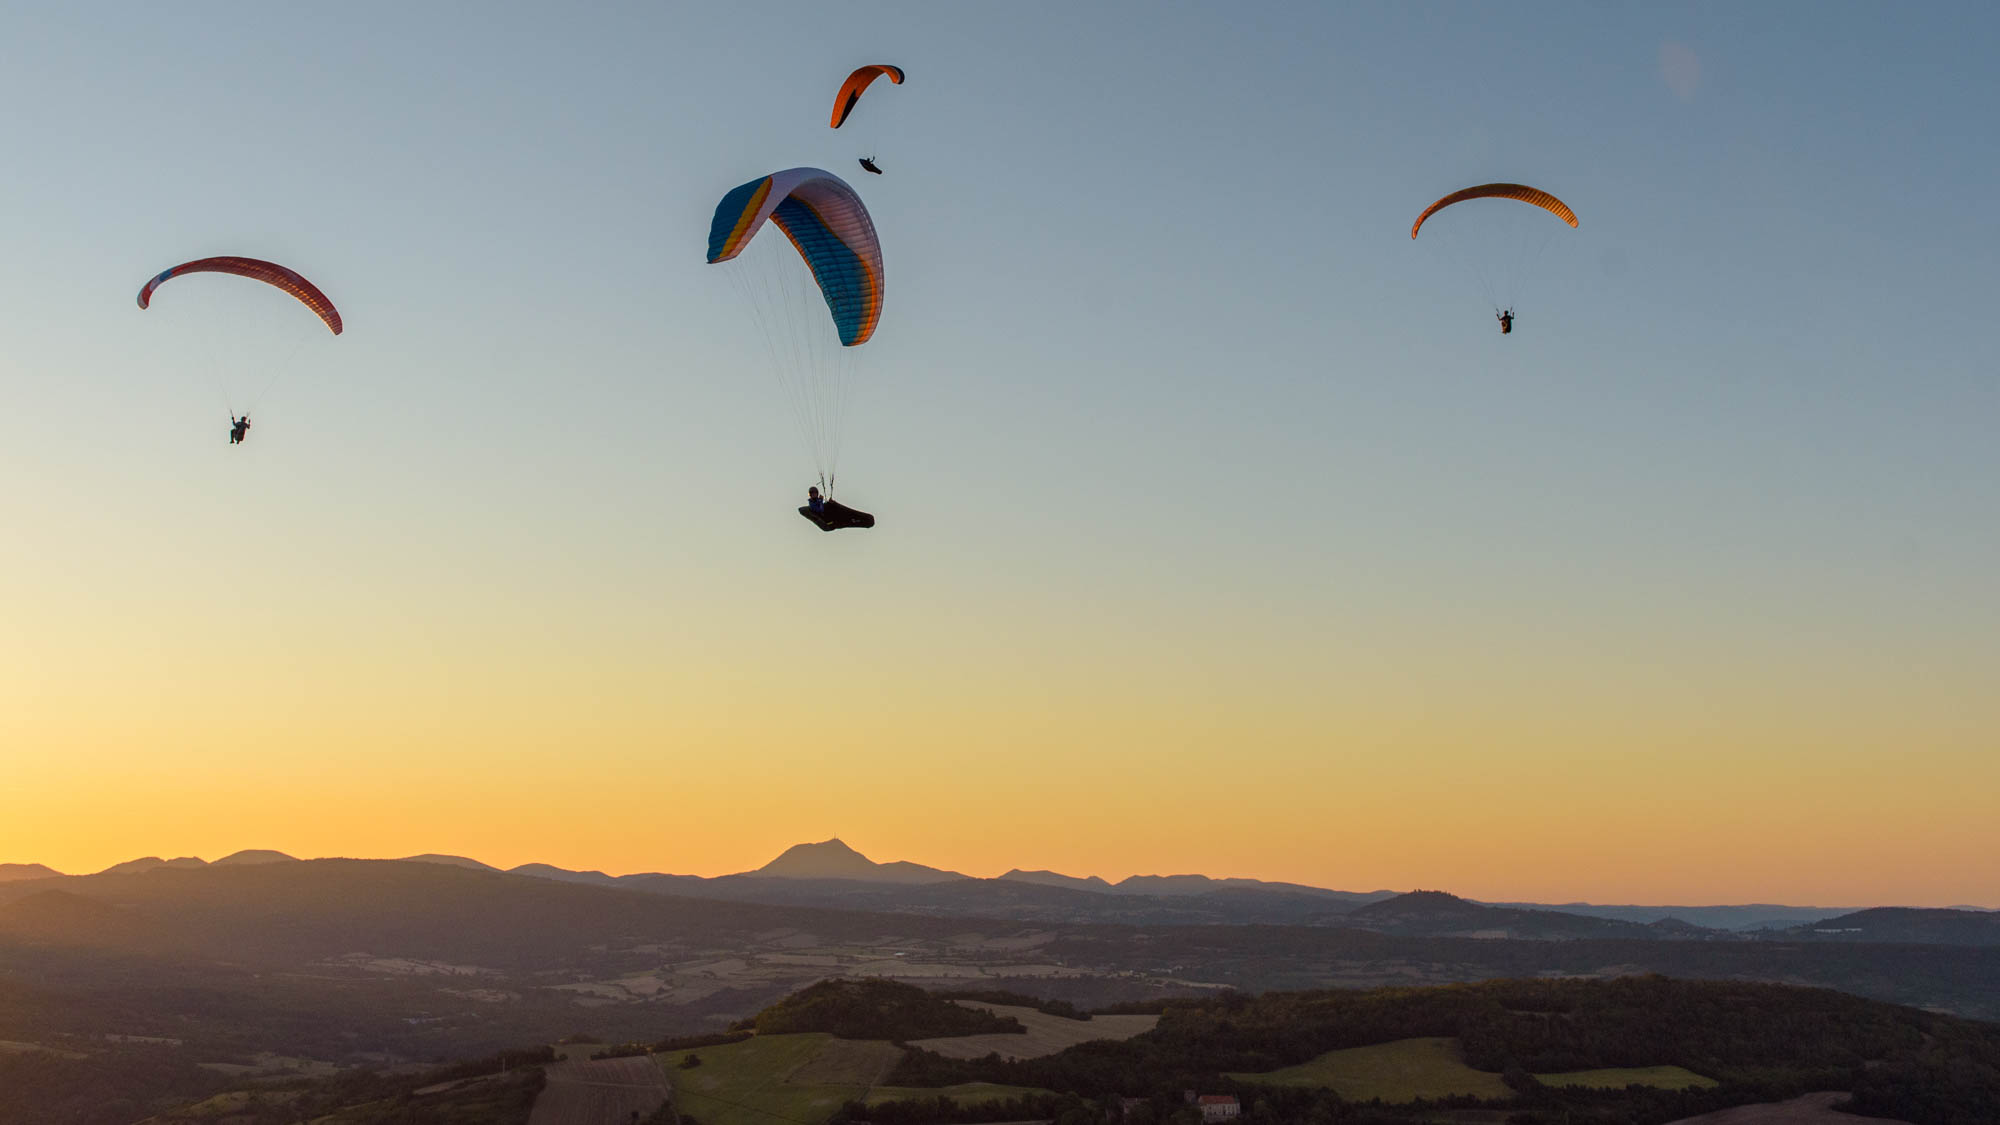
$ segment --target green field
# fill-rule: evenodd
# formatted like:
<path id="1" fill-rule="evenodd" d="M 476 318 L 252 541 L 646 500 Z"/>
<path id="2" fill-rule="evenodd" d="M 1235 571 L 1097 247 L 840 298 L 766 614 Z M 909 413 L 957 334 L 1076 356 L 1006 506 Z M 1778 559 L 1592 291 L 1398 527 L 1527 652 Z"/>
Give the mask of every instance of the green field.
<path id="1" fill-rule="evenodd" d="M 1455 1038 L 1417 1038 L 1364 1047 L 1332 1051 L 1301 1065 L 1263 1073 L 1237 1073 L 1229 1076 L 1239 1081 L 1332 1089 L 1351 1102 L 1379 1098 L 1385 1102 L 1407 1102 L 1415 1099 L 1467 1095 L 1488 1098 L 1505 1098 L 1513 1095 L 1496 1074 L 1475 1070 L 1461 1061 Z"/>
<path id="2" fill-rule="evenodd" d="M 945 1096 L 961 1101 L 981 1101 L 1033 1092 L 1023 1088 L 976 1084 L 933 1089 L 896 1088 L 873 1085 L 901 1058 L 901 1049 L 885 1042 L 840 1040 L 821 1032 L 754 1037 L 738 1043 L 656 1055 L 674 1088 L 677 1108 L 708 1125 L 772 1125 L 779 1121 L 817 1125 L 848 1100 L 880 1101 Z M 702 1066 L 681 1070 L 680 1063 L 689 1054 L 700 1055 Z"/>
<path id="3" fill-rule="evenodd" d="M 1621 1089 L 1633 1084 L 1666 1089 L 1680 1089 L 1690 1087 L 1710 1088 L 1719 1085 L 1716 1081 L 1677 1066 L 1653 1066 L 1641 1068 L 1616 1068 L 1544 1074 L 1534 1076 L 1543 1084 L 1550 1087 L 1577 1086 L 1602 1089 Z"/>

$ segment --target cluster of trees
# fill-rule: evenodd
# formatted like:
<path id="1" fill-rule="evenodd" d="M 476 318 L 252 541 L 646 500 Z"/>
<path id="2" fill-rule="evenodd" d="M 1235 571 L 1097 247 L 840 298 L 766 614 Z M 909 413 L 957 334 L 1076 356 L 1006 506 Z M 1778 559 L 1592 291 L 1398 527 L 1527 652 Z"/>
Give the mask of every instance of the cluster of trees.
<path id="1" fill-rule="evenodd" d="M 555 1050 L 547 1045 L 501 1051 L 479 1058 L 466 1060 L 425 1071 L 419 1086 L 427 1085 L 553 1063 L 557 1057 Z"/>
<path id="2" fill-rule="evenodd" d="M 1916 1047 L 1896 1052 L 1861 1071 L 1852 1085 L 1855 1112 L 1919 1122 L 1942 1121 L 2000 1121 L 2000 1038 L 1991 1025 L 1972 1025 L 1957 1021 L 1940 1021 L 1928 1030 L 1927 1041 Z"/>
<path id="3" fill-rule="evenodd" d="M 549 1047 L 533 1047 L 469 1060 L 415 1074 L 388 1075 L 358 1068 L 323 1079 L 259 1079 L 232 1110 L 231 1119 L 244 1125 L 290 1125 L 296 1121 L 326 1118 L 337 1125 L 387 1125 L 404 1122 L 522 1122 L 544 1080 L 540 1066 L 555 1059 Z M 47 1051 L 0 1052 L 0 1125 L 120 1125 L 161 1113 L 165 1121 L 177 1120 L 170 1111 L 241 1087 L 241 1081 L 199 1067 L 181 1050 L 166 1046 L 124 1045 L 78 1058 Z M 506 1080 L 451 1094 L 418 1098 L 413 1091 L 439 1083 L 498 1074 L 511 1071 Z"/>
<path id="4" fill-rule="evenodd" d="M 666 1052 L 726 1045 L 746 1040 L 752 1037 L 753 1031 L 745 1029 L 714 1033 L 667 1038 L 654 1042 L 650 1048 L 653 1052 Z"/>
<path id="5" fill-rule="evenodd" d="M 1746 1077 L 1771 1068 L 1844 1070 L 1922 1044 L 1927 1032 L 1945 1018 L 1831 991 L 1770 984 L 1678 981 L 1652 976 L 1603 981 L 1509 981 L 1471 987 L 1492 1001 L 1467 1012 L 1455 1030 L 1469 1065 L 1496 1071 L 1514 1065 L 1538 1072 L 1675 1064 L 1716 1078 Z"/>
<path id="6" fill-rule="evenodd" d="M 731 1044 L 749 1039 L 754 1035 L 753 1031 L 746 1029 L 686 1036 L 670 1037 L 649 1043 L 627 1043 L 612 1045 L 591 1053 L 590 1058 L 594 1061 Z M 595 1039 L 574 1037 L 563 1042 L 599 1042 Z M 754 1024 L 754 1018 L 743 1023 Z"/>
<path id="7" fill-rule="evenodd" d="M 197 1099 L 224 1089 L 230 1084 L 220 1075 L 198 1067 L 181 1053 L 168 1048 L 138 1047 L 97 1053 L 80 1059 L 48 1051 L 0 1052 L 0 1125 L 127 1125 L 146 1116 L 156 1105 Z"/>
<path id="8" fill-rule="evenodd" d="M 1546 1089 L 1524 1072 L 1513 1072 L 1507 1080 L 1515 1095 L 1501 1101 L 1464 1096 L 1386 1105 L 1378 1101 L 1357 1104 L 1325 1089 L 1240 1084 L 1220 1079 L 1208 1079 L 1205 1091 L 1236 1093 L 1242 1110 L 1235 1125 L 1413 1125 L 1459 1111 L 1505 1111 L 1508 1125 L 1656 1125 L 1749 1102 L 1779 1101 L 1845 1081 L 1849 1076 L 1836 1072 L 1746 1083 L 1730 1088 L 1668 1090 L 1634 1086 L 1621 1090 Z M 1028 1120 L 1052 1121 L 1057 1125 L 1203 1125 L 1200 1110 L 1186 1102 L 1181 1088 L 1162 1088 L 1128 1100 L 1104 1096 L 1088 1100 L 1072 1093 L 1035 1095 L 963 1105 L 944 1097 L 911 1099 L 865 1105 L 850 1102 L 832 1121 L 872 1125 L 949 1125 Z M 1927 1115 L 1910 1115 L 1906 1120 L 1940 1124 L 1989 1118 L 1963 1116 L 1964 1103 L 1950 1103 Z"/>
<path id="9" fill-rule="evenodd" d="M 834 979 L 816 983 L 763 1010 L 752 1021 L 758 1034 L 825 1032 L 841 1038 L 901 1041 L 926 1038 L 1026 1032 L 1019 1021 L 981 1010 L 963 1007 L 912 985 L 882 979 L 852 980 Z"/>

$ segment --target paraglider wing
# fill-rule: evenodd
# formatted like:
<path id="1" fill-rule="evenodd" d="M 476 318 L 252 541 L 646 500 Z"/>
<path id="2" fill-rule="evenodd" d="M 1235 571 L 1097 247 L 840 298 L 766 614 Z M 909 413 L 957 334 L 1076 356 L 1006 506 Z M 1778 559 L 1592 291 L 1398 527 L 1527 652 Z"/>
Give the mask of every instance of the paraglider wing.
<path id="1" fill-rule="evenodd" d="M 1497 198 L 1517 200 L 1541 208 L 1553 214 L 1573 228 L 1578 227 L 1578 220 L 1573 211 L 1558 198 L 1542 190 L 1525 185 L 1506 183 L 1495 183 L 1472 187 L 1449 194 L 1426 208 L 1411 227 L 1411 238 L 1415 239 L 1424 222 L 1437 212 L 1454 204 L 1468 200 L 1484 198 Z"/>
<path id="2" fill-rule="evenodd" d="M 737 257 L 768 219 L 784 231 L 807 264 L 827 304 L 842 345 L 864 344 L 874 333 L 881 314 L 884 289 L 883 260 L 874 225 L 863 202 L 850 185 L 832 173 L 816 168 L 793 168 L 741 185 L 725 195 L 713 215 L 707 258 L 711 265 Z"/>
<path id="3" fill-rule="evenodd" d="M 836 98 L 830 120 L 830 126 L 835 129 L 840 128 L 850 115 L 862 94 L 877 77 L 887 76 L 893 84 L 901 84 L 904 80 L 904 71 L 899 67 L 887 64 L 874 64 L 857 68 L 844 82 Z"/>
<path id="4" fill-rule="evenodd" d="M 224 256 L 195 260 L 170 268 L 148 281 L 139 293 L 137 300 L 140 308 L 147 309 L 154 290 L 169 279 L 191 273 L 216 272 L 236 275 L 267 283 L 289 293 L 319 317 L 336 336 L 343 331 L 341 316 L 330 300 L 311 282 L 295 271 L 276 263 L 243 257 Z"/>

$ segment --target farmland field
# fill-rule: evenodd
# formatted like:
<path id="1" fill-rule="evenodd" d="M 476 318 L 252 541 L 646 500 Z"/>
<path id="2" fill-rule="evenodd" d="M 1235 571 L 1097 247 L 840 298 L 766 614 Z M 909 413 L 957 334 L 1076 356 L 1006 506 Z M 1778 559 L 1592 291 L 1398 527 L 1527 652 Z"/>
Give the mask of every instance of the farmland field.
<path id="1" fill-rule="evenodd" d="M 1351 1102 L 1379 1098 L 1386 1102 L 1405 1102 L 1420 1098 L 1439 1098 L 1457 1095 L 1500 1098 L 1513 1096 L 1497 1074 L 1475 1070 L 1461 1061 L 1455 1038 L 1419 1038 L 1329 1052 L 1309 1062 L 1272 1072 L 1231 1074 L 1238 1081 L 1332 1089 Z"/>
<path id="2" fill-rule="evenodd" d="M 1653 1066 L 1641 1068 L 1615 1068 L 1534 1075 L 1540 1082 L 1550 1087 L 1579 1086 L 1602 1089 L 1622 1089 L 1629 1085 L 1639 1085 L 1667 1089 L 1681 1089 L 1691 1087 L 1708 1088 L 1718 1085 L 1716 1081 L 1677 1066 Z"/>
<path id="3" fill-rule="evenodd" d="M 536 1099 L 528 1125 L 596 1125 L 642 1119 L 667 1101 L 668 1091 L 666 1080 L 651 1058 L 643 1056 L 597 1060 L 569 1059 L 546 1067 L 547 1084 Z"/>
<path id="4" fill-rule="evenodd" d="M 1000 1099 L 1046 1092 L 1037 1089 L 980 1082 L 973 1082 L 937 1088 L 899 1087 L 875 1087 L 864 1100 L 870 1104 L 896 1100 L 948 1098 L 960 1104 L 971 1105 Z"/>
<path id="5" fill-rule="evenodd" d="M 655 1057 L 675 1089 L 676 1108 L 708 1125 L 771 1125 L 775 1117 L 800 1122 L 822 1122 L 848 1100 L 879 1101 L 943 1096 L 962 1101 L 980 1101 L 1032 1092 L 1021 1088 L 976 1083 L 933 1090 L 874 1086 L 901 1055 L 901 1049 L 885 1042 L 844 1040 L 822 1033 L 761 1036 L 722 1046 L 664 1053 Z M 700 1066 L 681 1070 L 681 1062 L 689 1055 L 699 1055 Z"/>
<path id="6" fill-rule="evenodd" d="M 891 1043 L 878 1040 L 854 1040 L 831 1038 L 822 1043 L 818 1051 L 784 1077 L 787 1083 L 800 1086 L 831 1085 L 874 1087 L 901 1059 L 905 1051 Z"/>
<path id="7" fill-rule="evenodd" d="M 0 1040 L 0 1052 L 15 1053 L 44 1052 L 66 1058 L 79 1059 L 89 1057 L 83 1053 L 43 1046 L 37 1043 Z"/>
<path id="8" fill-rule="evenodd" d="M 1088 1040 L 1125 1040 L 1153 1029 L 1159 1021 L 1158 1015 L 1098 1015 L 1087 1022 L 1051 1015 L 1032 1008 L 957 1000 L 962 1006 L 985 1010 L 1001 1016 L 1016 1018 L 1027 1030 L 1026 1034 L 989 1034 L 917 1040 L 910 1044 L 952 1059 L 977 1059 L 996 1052 L 1006 1059 L 1033 1058 L 1053 1054 Z"/>

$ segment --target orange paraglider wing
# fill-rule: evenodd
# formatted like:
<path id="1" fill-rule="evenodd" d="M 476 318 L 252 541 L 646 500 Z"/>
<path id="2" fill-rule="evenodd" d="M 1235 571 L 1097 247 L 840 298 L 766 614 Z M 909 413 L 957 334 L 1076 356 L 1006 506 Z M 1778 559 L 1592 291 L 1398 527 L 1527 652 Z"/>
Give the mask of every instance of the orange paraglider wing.
<path id="1" fill-rule="evenodd" d="M 902 84 L 905 76 L 902 68 L 888 64 L 872 64 L 856 69 L 844 82 L 836 98 L 830 120 L 830 127 L 837 129 L 847 120 L 862 94 L 877 77 L 887 76 L 893 84 Z"/>
<path id="2" fill-rule="evenodd" d="M 333 334 L 339 335 L 343 329 L 341 316 L 330 300 L 311 282 L 294 270 L 275 263 L 246 257 L 223 256 L 200 259 L 177 265 L 155 276 L 144 285 L 137 298 L 139 308 L 146 309 L 156 288 L 170 279 L 190 273 L 213 272 L 236 275 L 269 284 L 291 295 L 321 319 Z"/>
<path id="3" fill-rule="evenodd" d="M 1494 183 L 1467 188 L 1450 194 L 1438 200 L 1423 211 L 1412 226 L 1411 237 L 1415 239 L 1425 221 L 1438 211 L 1462 201 L 1484 198 L 1497 198 L 1517 200 L 1546 210 L 1574 228 L 1579 227 L 1576 215 L 1566 204 L 1550 193 L 1527 185 L 1504 183 Z"/>

